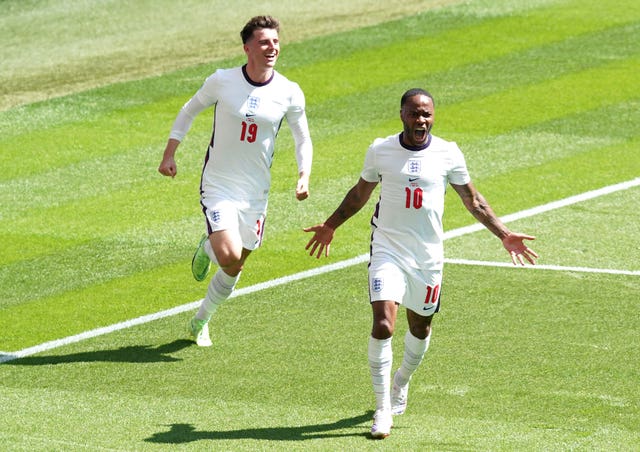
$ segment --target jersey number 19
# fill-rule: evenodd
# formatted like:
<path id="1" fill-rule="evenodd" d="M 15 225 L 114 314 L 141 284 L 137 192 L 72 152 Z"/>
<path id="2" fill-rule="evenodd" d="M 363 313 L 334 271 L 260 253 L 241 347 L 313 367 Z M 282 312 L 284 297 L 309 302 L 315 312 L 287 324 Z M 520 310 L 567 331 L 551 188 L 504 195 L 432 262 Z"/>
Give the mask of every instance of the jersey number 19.
<path id="1" fill-rule="evenodd" d="M 255 142 L 257 136 L 257 132 L 258 126 L 254 123 L 246 124 L 248 123 L 242 120 L 242 127 L 240 141 L 246 141 L 250 143 Z"/>

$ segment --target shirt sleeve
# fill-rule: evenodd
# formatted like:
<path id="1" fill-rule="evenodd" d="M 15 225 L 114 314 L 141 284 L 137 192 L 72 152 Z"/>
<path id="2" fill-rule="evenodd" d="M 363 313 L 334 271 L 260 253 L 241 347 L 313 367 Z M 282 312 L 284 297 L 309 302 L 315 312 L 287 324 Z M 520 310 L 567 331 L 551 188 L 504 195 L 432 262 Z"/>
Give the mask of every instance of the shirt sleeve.
<path id="1" fill-rule="evenodd" d="M 303 172 L 308 175 L 311 171 L 313 155 L 313 149 L 305 108 L 305 99 L 302 91 L 297 84 L 293 83 L 294 87 L 291 106 L 286 116 L 294 139 L 296 159 L 299 173 Z"/>
<path id="2" fill-rule="evenodd" d="M 198 98 L 197 96 L 193 96 L 187 103 L 186 102 L 179 112 L 173 124 L 169 137 L 177 140 L 182 141 L 189 130 L 196 116 L 205 109 L 208 108 Z"/>
<path id="3" fill-rule="evenodd" d="M 217 102 L 216 89 L 216 82 L 217 78 L 215 73 L 206 79 L 202 86 L 188 102 L 183 105 L 177 116 L 171 129 L 169 137 L 181 141 L 183 140 L 190 128 L 196 116 L 209 107 L 213 105 Z"/>
<path id="4" fill-rule="evenodd" d="M 363 168 L 360 175 L 361 178 L 368 182 L 379 182 L 380 178 L 379 172 L 376 166 L 375 150 L 375 146 L 379 139 L 376 139 L 372 145 L 368 149 L 366 153 L 364 161 Z"/>
<path id="5" fill-rule="evenodd" d="M 450 142 L 450 149 L 452 160 L 451 168 L 448 174 L 448 179 L 451 184 L 460 185 L 464 185 L 470 182 L 471 180 L 465 160 L 464 155 L 455 142 Z"/>

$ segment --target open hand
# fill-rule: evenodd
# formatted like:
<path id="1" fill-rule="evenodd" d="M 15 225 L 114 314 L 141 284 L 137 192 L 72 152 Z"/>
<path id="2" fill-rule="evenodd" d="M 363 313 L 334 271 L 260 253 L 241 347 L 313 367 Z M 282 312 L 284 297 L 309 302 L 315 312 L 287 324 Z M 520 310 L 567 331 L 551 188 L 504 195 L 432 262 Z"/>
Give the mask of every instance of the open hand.
<path id="1" fill-rule="evenodd" d="M 318 225 L 302 229 L 306 232 L 314 232 L 313 236 L 309 241 L 305 248 L 306 250 L 310 250 L 309 256 L 316 255 L 316 258 L 320 258 L 324 251 L 325 258 L 329 256 L 330 244 L 334 235 L 334 230 L 323 223 Z"/>
<path id="2" fill-rule="evenodd" d="M 539 257 L 535 252 L 524 244 L 524 240 L 535 240 L 534 236 L 518 233 L 511 233 L 502 239 L 503 246 L 510 254 L 512 261 L 514 265 L 525 265 L 525 258 L 530 264 L 535 265 L 536 261 L 535 259 Z"/>

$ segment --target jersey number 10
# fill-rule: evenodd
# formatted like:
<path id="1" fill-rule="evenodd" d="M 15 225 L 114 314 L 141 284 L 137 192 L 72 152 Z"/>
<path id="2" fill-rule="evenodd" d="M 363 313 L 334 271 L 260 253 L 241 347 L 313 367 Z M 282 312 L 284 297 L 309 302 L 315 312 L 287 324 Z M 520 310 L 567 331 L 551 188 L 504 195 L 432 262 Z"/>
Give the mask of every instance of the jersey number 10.
<path id="1" fill-rule="evenodd" d="M 419 187 L 412 191 L 410 187 L 405 187 L 406 196 L 406 200 L 405 207 L 408 209 L 412 207 L 416 209 L 421 209 L 423 202 L 423 190 Z"/>

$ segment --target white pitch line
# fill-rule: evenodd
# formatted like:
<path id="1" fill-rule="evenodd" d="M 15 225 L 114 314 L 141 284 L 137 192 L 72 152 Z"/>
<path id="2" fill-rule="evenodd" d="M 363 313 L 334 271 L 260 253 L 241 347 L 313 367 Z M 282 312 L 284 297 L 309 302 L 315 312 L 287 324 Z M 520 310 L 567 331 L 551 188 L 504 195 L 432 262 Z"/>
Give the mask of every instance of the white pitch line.
<path id="1" fill-rule="evenodd" d="M 533 216 L 553 210 L 616 192 L 629 189 L 640 185 L 640 177 L 632 180 L 586 192 L 536 207 L 501 217 L 502 222 L 506 224 L 510 222 Z M 478 222 L 468 226 L 445 232 L 445 239 L 457 237 L 485 229 L 483 225 Z"/>
<path id="2" fill-rule="evenodd" d="M 568 266 L 548 265 L 542 265 L 538 264 L 534 266 L 530 265 L 523 266 L 519 265 L 512 265 L 514 263 L 485 261 L 461 259 L 454 259 L 446 258 L 444 262 L 452 264 L 478 266 L 497 267 L 504 267 L 518 269 L 526 268 L 532 270 L 540 270 L 563 271 L 590 273 L 606 274 L 636 276 L 640 276 L 640 271 L 596 268 Z"/>
<path id="3" fill-rule="evenodd" d="M 177 307 L 74 335 L 44 343 L 13 352 L 0 352 L 0 363 L 6 362 L 113 332 L 196 309 L 200 304 L 202 300 L 197 300 Z M 640 178 L 635 179 L 577 195 L 505 216 L 500 219 L 506 223 L 529 217 L 605 195 L 635 187 L 640 185 Z M 249 294 L 281 285 L 315 276 L 366 262 L 369 254 L 363 254 L 354 258 L 268 281 L 234 291 L 230 298 Z M 445 232 L 445 240 L 483 230 L 484 226 L 478 223 Z M 561 267 L 537 265 L 525 267 L 539 269 L 610 273 L 616 270 L 598 269 L 589 269 L 578 267 Z M 464 261 L 467 265 L 488 265 L 512 267 L 511 263 L 487 263 L 481 264 L 477 261 Z M 463 263 L 462 260 L 447 260 L 451 263 Z M 618 273 L 636 275 L 637 271 L 628 273 Z"/>

